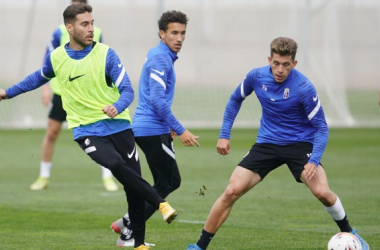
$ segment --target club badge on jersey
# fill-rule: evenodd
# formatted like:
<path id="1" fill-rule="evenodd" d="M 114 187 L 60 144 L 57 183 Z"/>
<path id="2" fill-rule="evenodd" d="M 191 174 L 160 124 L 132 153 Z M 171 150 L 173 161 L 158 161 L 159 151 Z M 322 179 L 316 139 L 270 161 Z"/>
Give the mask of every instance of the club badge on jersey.
<path id="1" fill-rule="evenodd" d="M 289 88 L 285 88 L 284 91 L 283 97 L 284 99 L 288 99 L 289 97 L 290 89 Z"/>

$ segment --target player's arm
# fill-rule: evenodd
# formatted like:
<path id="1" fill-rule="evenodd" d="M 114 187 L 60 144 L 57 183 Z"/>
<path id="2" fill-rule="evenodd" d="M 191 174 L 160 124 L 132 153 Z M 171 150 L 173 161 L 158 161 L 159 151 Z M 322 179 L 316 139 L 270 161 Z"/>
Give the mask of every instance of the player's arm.
<path id="1" fill-rule="evenodd" d="M 200 145 L 197 139 L 200 137 L 194 135 L 189 131 L 183 127 L 179 121 L 176 118 L 172 112 L 170 106 L 165 97 L 165 93 L 167 84 L 167 76 L 171 69 L 171 59 L 167 56 L 157 55 L 149 60 L 148 63 L 147 68 L 149 76 L 150 102 L 156 113 L 178 136 L 184 146 L 191 146 L 195 145 L 199 147 Z"/>
<path id="2" fill-rule="evenodd" d="M 251 72 L 247 74 L 246 78 L 242 81 L 231 95 L 225 109 L 223 118 L 222 127 L 219 135 L 219 139 L 217 143 L 217 152 L 222 155 L 227 155 L 230 151 L 230 140 L 231 130 L 234 122 L 244 100 L 248 96 L 254 91 L 253 78 Z"/>
<path id="3" fill-rule="evenodd" d="M 60 28 L 56 29 L 52 35 L 52 37 L 47 46 L 46 51 L 44 57 L 44 59 L 56 48 L 60 46 L 61 32 Z M 46 84 L 41 87 L 42 92 L 41 95 L 41 102 L 44 104 L 42 105 L 48 106 L 51 100 L 52 96 L 52 92 L 51 92 L 49 84 Z"/>
<path id="4" fill-rule="evenodd" d="M 129 78 L 124 67 L 121 62 L 118 56 L 114 50 L 110 48 L 108 51 L 106 61 L 106 77 L 109 78 L 112 83 L 118 88 L 120 95 L 119 99 L 114 103 L 107 106 L 103 108 L 103 112 L 111 118 L 115 117 L 122 112 L 133 102 L 134 98 L 134 92 Z"/>
<path id="5" fill-rule="evenodd" d="M 301 93 L 301 101 L 303 105 L 306 114 L 309 120 L 312 125 L 316 130 L 313 144 L 313 148 L 311 156 L 308 162 L 305 166 L 305 172 L 306 178 L 311 179 L 315 178 L 316 171 L 315 167 L 318 166 L 323 154 L 327 144 L 329 133 L 328 127 L 325 118 L 324 112 L 319 98 L 316 90 L 314 86 L 310 83 L 308 84 L 304 84 L 302 88 L 300 89 Z"/>
<path id="6" fill-rule="evenodd" d="M 253 82 L 253 78 L 250 73 L 249 73 L 243 81 L 242 81 L 231 95 L 227 103 L 224 113 L 222 125 L 220 134 L 218 138 L 230 139 L 230 135 L 233 124 L 244 100 L 248 96 L 254 91 Z"/>
<path id="7" fill-rule="evenodd" d="M 50 60 L 50 54 L 45 58 L 45 62 L 42 69 L 38 70 L 31 74 L 26 77 L 25 79 L 18 83 L 5 90 L 5 97 L 8 98 L 12 98 L 23 93 L 25 93 L 33 90 L 41 86 L 47 82 L 52 78 L 55 77 L 54 71 Z"/>

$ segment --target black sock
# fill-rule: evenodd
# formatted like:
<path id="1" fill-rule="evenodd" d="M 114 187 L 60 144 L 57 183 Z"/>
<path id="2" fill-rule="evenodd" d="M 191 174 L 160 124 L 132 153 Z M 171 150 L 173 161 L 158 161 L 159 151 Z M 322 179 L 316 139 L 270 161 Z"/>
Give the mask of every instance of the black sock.
<path id="1" fill-rule="evenodd" d="M 334 220 L 338 226 L 340 228 L 341 232 L 351 232 L 352 230 L 352 229 L 348 221 L 347 216 L 345 216 L 342 220 L 338 221 Z"/>
<path id="2" fill-rule="evenodd" d="M 208 232 L 203 229 L 200 237 L 197 243 L 196 243 L 201 249 L 206 250 L 210 242 L 215 234 L 212 234 Z"/>

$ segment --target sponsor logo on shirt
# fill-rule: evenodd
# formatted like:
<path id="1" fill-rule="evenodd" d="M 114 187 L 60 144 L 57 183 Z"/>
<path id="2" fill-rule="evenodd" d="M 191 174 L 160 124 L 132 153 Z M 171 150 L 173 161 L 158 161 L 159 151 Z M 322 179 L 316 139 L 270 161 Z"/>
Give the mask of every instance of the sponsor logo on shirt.
<path id="1" fill-rule="evenodd" d="M 85 75 L 83 74 L 78 76 L 73 77 L 72 78 L 70 74 L 69 79 L 70 82 L 75 80 L 76 79 L 81 77 Z"/>

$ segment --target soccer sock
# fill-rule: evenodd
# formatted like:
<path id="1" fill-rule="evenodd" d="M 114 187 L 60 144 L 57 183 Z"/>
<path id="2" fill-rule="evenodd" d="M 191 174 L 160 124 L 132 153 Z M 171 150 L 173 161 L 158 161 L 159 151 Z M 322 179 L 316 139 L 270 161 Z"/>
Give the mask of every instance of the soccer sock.
<path id="1" fill-rule="evenodd" d="M 124 226 L 128 227 L 129 229 L 130 224 L 129 213 L 126 213 L 122 219 L 123 219 L 123 222 Z"/>
<path id="2" fill-rule="evenodd" d="M 215 234 L 210 233 L 206 231 L 203 229 L 200 237 L 197 243 L 196 244 L 202 249 L 207 249 L 208 246 L 210 242 Z"/>
<path id="3" fill-rule="evenodd" d="M 110 170 L 102 166 L 100 166 L 102 170 L 102 177 L 103 179 L 107 178 L 112 177 L 112 174 Z"/>
<path id="4" fill-rule="evenodd" d="M 50 172 L 52 164 L 51 162 L 45 162 L 41 161 L 40 164 L 40 177 L 49 178 L 50 176 Z"/>
<path id="5" fill-rule="evenodd" d="M 324 207 L 326 211 L 330 214 L 342 232 L 348 232 L 352 231 L 351 225 L 350 227 L 345 211 L 339 198 L 338 196 L 337 199 L 334 205 L 330 207 Z"/>

